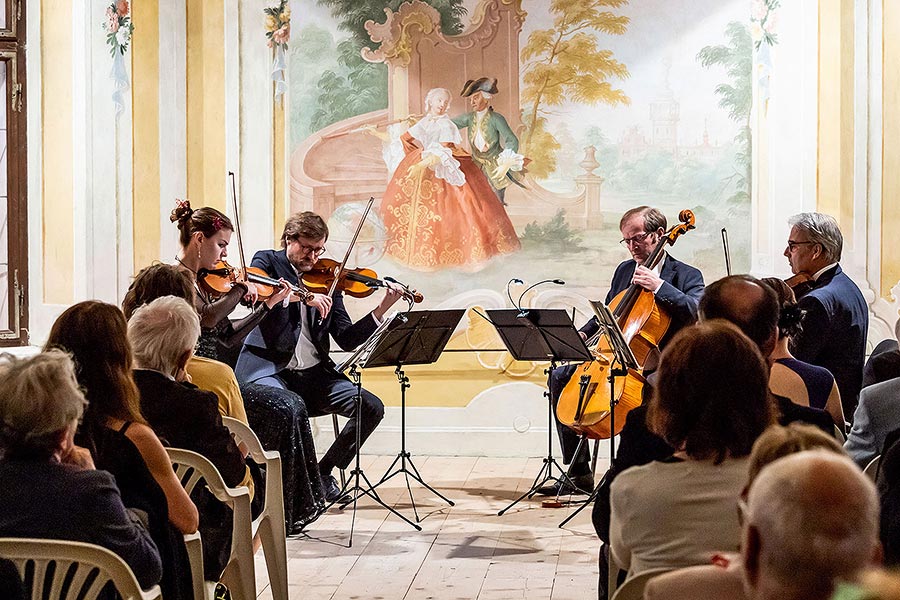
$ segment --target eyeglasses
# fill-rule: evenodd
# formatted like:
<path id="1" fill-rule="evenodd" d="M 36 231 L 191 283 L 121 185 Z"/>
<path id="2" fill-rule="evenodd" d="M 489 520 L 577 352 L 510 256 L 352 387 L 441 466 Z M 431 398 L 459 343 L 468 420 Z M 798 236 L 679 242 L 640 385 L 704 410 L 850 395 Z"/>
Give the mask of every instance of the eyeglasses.
<path id="1" fill-rule="evenodd" d="M 313 254 L 317 256 L 323 254 L 326 250 L 326 246 L 311 246 L 298 242 L 297 242 L 301 255 Z"/>
<path id="2" fill-rule="evenodd" d="M 645 232 L 629 238 L 622 239 L 619 243 L 626 246 L 639 243 L 644 241 L 652 232 Z"/>
<path id="3" fill-rule="evenodd" d="M 787 240 L 787 249 L 791 252 L 795 251 L 797 246 L 813 244 L 816 242 L 806 241 L 799 241 Z"/>

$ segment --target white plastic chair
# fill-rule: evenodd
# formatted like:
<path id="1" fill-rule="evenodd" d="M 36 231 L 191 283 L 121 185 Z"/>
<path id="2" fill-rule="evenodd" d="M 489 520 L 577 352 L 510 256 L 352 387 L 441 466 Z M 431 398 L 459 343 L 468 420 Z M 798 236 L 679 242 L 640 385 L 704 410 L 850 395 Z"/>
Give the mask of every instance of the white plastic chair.
<path id="1" fill-rule="evenodd" d="M 874 482 L 876 479 L 879 463 L 880 465 L 881 454 L 875 457 L 868 463 L 863 472 L 870 478 L 870 480 Z"/>
<path id="2" fill-rule="evenodd" d="M 285 518 L 281 460 L 278 451 L 265 451 L 256 435 L 249 426 L 240 421 L 230 417 L 223 417 L 223 422 L 233 434 L 238 443 L 242 442 L 248 447 L 250 457 L 257 463 L 266 467 L 266 474 L 264 504 L 261 513 L 251 522 L 251 531 L 253 536 L 259 535 L 264 553 L 272 594 L 274 600 L 288 600 Z"/>
<path id="3" fill-rule="evenodd" d="M 197 453 L 188 450 L 175 448 L 166 448 L 176 474 L 189 495 L 200 482 L 204 480 L 206 486 L 215 498 L 230 507 L 233 513 L 233 527 L 230 556 L 220 581 L 228 587 L 234 600 L 256 600 L 255 572 L 252 543 L 250 501 L 249 490 L 243 486 L 232 488 L 227 487 L 217 469 L 208 459 Z M 192 580 L 196 598 L 199 590 L 201 598 L 211 599 L 213 586 L 209 586 L 203 581 L 202 554 L 197 554 L 200 544 L 192 543 L 185 539 L 192 571 Z"/>
<path id="4" fill-rule="evenodd" d="M 628 578 L 623 583 L 612 596 L 612 600 L 642 600 L 645 588 L 648 581 L 654 577 L 674 570 L 670 568 L 658 568 L 656 569 L 650 569 Z"/>
<path id="5" fill-rule="evenodd" d="M 1 538 L 0 543 L 0 556 L 9 559 L 14 563 L 28 590 L 32 590 L 32 598 L 43 598 L 41 593 L 48 579 L 51 579 L 48 600 L 65 600 L 79 598 L 94 600 L 110 581 L 124 600 L 153 600 L 163 598 L 158 584 L 147 590 L 141 589 L 134 574 L 122 558 L 106 548 L 88 543 L 60 540 L 21 538 Z M 65 596 L 61 595 L 69 570 L 73 571 L 70 585 Z M 33 565 L 33 575 L 26 580 L 26 571 L 29 564 Z M 87 580 L 91 572 L 97 572 L 96 578 L 91 581 Z M 56 566 L 52 571 L 48 568 L 52 563 Z"/>
<path id="6" fill-rule="evenodd" d="M 834 426 L 834 436 L 837 441 L 842 444 L 846 441 L 846 435 L 843 429 L 836 424 Z"/>

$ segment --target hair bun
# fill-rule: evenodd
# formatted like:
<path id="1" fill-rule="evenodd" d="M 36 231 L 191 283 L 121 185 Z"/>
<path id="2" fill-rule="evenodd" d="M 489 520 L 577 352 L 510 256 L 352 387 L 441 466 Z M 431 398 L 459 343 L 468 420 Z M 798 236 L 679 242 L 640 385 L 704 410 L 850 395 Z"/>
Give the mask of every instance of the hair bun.
<path id="1" fill-rule="evenodd" d="M 176 207 L 172 211 L 170 215 L 170 221 L 181 223 L 190 218 L 194 211 L 191 207 L 189 201 L 187 200 L 176 199 Z"/>
<path id="2" fill-rule="evenodd" d="M 807 311 L 802 309 L 796 304 L 786 304 L 781 309 L 778 322 L 779 329 L 785 334 L 791 336 L 797 335 L 802 329 L 801 323 Z"/>

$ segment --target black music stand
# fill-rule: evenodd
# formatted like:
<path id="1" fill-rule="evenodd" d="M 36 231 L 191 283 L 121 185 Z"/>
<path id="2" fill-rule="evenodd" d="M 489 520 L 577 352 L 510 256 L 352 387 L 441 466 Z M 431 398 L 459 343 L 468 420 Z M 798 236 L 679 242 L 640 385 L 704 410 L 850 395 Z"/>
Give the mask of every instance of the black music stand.
<path id="1" fill-rule="evenodd" d="M 606 336 L 613 355 L 608 377 L 610 404 L 610 469 L 614 465 L 615 457 L 615 408 L 618 403 L 615 391 L 615 378 L 628 375 L 629 369 L 635 369 L 639 367 L 638 363 L 614 315 L 608 306 L 598 301 L 592 301 L 591 305 L 597 317 L 601 333 Z M 571 514 L 559 524 L 560 529 L 564 526 L 589 505 L 595 501 L 603 484 L 602 479 L 586 500 Z M 583 403 L 585 394 L 590 383 L 588 376 L 583 376 L 579 382 L 580 389 L 578 406 L 576 412 L 576 420 L 582 417 L 584 409 Z M 587 439 L 583 434 L 575 451 L 576 456 Z"/>
<path id="2" fill-rule="evenodd" d="M 554 458 L 552 449 L 553 405 L 549 391 L 549 378 L 558 361 L 585 361 L 594 359 L 567 312 L 561 309 L 534 309 L 528 310 L 501 309 L 487 311 L 490 319 L 508 350 L 515 360 L 550 361 L 549 367 L 545 369 L 548 379 L 548 388 L 544 395 L 548 401 L 548 452 L 531 488 L 498 513 L 499 517 L 526 497 L 530 498 L 549 481 L 566 481 L 572 483 L 566 472 Z M 554 477 L 554 467 L 559 471 L 561 477 Z"/>
<path id="3" fill-rule="evenodd" d="M 419 532 L 422 528 L 418 524 L 411 521 L 392 507 L 387 505 L 376 493 L 372 484 L 362 470 L 360 464 L 361 436 L 361 398 L 362 389 L 360 368 L 365 361 L 366 357 L 379 347 L 383 335 L 394 322 L 406 318 L 401 314 L 397 314 L 391 319 L 386 319 L 367 340 L 356 349 L 349 358 L 335 367 L 338 371 L 342 372 L 349 368 L 348 376 L 357 388 L 355 397 L 357 426 L 356 431 L 356 447 L 354 468 L 350 472 L 336 499 L 326 506 L 325 510 L 338 503 L 343 508 L 352 503 L 353 511 L 349 536 L 348 547 L 352 547 L 353 536 L 358 499 L 366 494 L 384 508 L 412 526 Z M 353 494 L 350 499 L 344 501 L 344 497 Z M 361 481 L 366 484 L 361 486 Z"/>
<path id="4" fill-rule="evenodd" d="M 427 364 L 434 363 L 439 357 L 465 312 L 461 309 L 439 311 L 414 311 L 403 314 L 405 321 L 399 321 L 390 325 L 379 341 L 377 348 L 373 349 L 364 362 L 364 368 L 388 366 L 393 366 L 400 386 L 401 398 L 401 449 L 381 479 L 372 488 L 376 488 L 394 476 L 403 472 L 415 516 L 416 522 L 420 521 L 409 480 L 410 476 L 423 486 L 453 507 L 454 503 L 424 481 L 406 448 L 406 389 L 410 387 L 409 380 L 402 368 L 404 365 Z M 399 461 L 399 468 L 395 469 Z"/>

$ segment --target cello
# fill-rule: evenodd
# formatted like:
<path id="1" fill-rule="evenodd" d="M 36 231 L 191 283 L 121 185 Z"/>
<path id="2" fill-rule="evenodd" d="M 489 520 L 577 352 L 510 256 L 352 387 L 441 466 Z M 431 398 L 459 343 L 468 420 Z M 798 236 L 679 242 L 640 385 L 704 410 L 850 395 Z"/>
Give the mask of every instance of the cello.
<path id="1" fill-rule="evenodd" d="M 610 429 L 610 397 L 606 386 L 615 356 L 608 342 L 601 332 L 586 343 L 593 347 L 594 360 L 580 364 L 562 391 L 557 404 L 557 416 L 561 422 L 578 433 L 592 439 L 607 439 L 621 431 L 628 412 L 641 404 L 643 387 L 646 381 L 641 373 L 648 358 L 657 347 L 669 328 L 672 319 L 657 304 L 653 293 L 633 283 L 610 301 L 610 307 L 639 365 L 639 369 L 628 369 L 626 376 L 616 380 L 614 402 L 616 431 Z M 679 223 L 663 234 L 643 265 L 650 269 L 655 268 L 664 256 L 665 246 L 674 244 L 680 236 L 695 227 L 695 218 L 692 211 L 685 209 L 679 213 Z"/>

